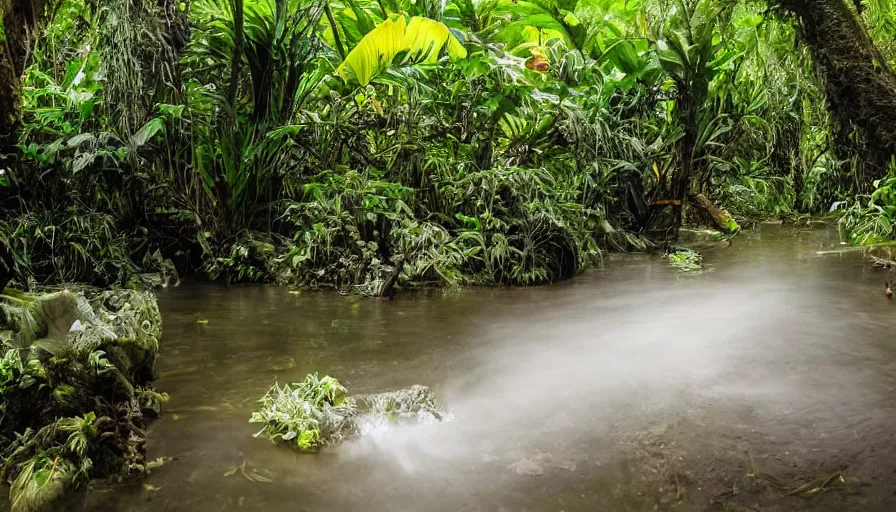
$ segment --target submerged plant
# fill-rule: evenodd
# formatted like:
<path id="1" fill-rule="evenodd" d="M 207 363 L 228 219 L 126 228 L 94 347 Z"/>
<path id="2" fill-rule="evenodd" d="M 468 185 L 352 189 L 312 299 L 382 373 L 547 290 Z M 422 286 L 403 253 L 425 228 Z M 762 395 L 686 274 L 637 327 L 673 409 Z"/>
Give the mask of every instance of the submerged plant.
<path id="1" fill-rule="evenodd" d="M 679 250 L 666 255 L 669 264 L 684 272 L 689 272 L 703 269 L 703 258 L 701 254 L 692 250 Z"/>
<path id="2" fill-rule="evenodd" d="M 253 413 L 250 422 L 265 424 L 255 437 L 263 435 L 275 442 L 281 441 L 293 444 L 301 450 L 306 451 L 314 450 L 339 438 L 355 411 L 355 405 L 347 399 L 345 388 L 334 378 L 327 376 L 321 378 L 316 374 L 309 374 L 303 382 L 288 384 L 281 387 L 275 383 L 260 401 L 261 406 L 259 411 Z"/>
<path id="3" fill-rule="evenodd" d="M 450 419 L 450 415 L 440 408 L 435 396 L 427 386 L 415 385 L 408 388 L 399 390 L 358 396 L 353 398 L 356 402 L 360 412 L 356 420 L 360 433 L 376 429 L 383 425 L 409 422 L 432 423 Z"/>
<path id="4" fill-rule="evenodd" d="M 423 422 L 440 421 L 448 416 L 440 409 L 432 392 L 425 386 L 417 385 L 401 390 L 349 397 L 345 388 L 335 379 L 329 376 L 321 378 L 315 373 L 307 375 L 305 381 L 281 386 L 275 383 L 260 401 L 260 409 L 252 414 L 249 423 L 263 423 L 263 427 L 254 437 L 265 436 L 273 442 L 285 442 L 303 451 L 313 451 L 352 435 L 363 433 L 378 425 L 410 419 Z"/>

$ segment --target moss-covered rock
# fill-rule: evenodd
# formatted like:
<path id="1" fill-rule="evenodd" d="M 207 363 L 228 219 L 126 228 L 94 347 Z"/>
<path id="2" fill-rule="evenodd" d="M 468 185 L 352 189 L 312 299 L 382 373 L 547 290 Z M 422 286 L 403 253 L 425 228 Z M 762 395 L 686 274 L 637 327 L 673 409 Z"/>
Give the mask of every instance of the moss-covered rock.
<path id="1" fill-rule="evenodd" d="M 102 291 L 87 289 L 78 292 L 64 291 L 40 294 L 8 293 L 0 297 L 0 478 L 10 484 L 10 501 L 14 512 L 41 511 L 67 491 L 84 485 L 92 479 L 127 476 L 146 472 L 144 431 L 147 416 L 157 417 L 160 404 L 166 398 L 150 388 L 161 335 L 161 320 L 155 299 L 151 294 L 128 290 Z"/>

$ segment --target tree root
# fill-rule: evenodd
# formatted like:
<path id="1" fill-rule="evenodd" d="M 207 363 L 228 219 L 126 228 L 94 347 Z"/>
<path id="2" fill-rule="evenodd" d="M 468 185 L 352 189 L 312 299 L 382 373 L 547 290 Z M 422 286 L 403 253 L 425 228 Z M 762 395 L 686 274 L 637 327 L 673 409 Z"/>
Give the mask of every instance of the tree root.
<path id="1" fill-rule="evenodd" d="M 692 191 L 689 195 L 690 204 L 705 213 L 710 217 L 717 228 L 726 233 L 736 233 L 740 228 L 736 221 L 727 211 L 717 208 L 704 194 Z"/>

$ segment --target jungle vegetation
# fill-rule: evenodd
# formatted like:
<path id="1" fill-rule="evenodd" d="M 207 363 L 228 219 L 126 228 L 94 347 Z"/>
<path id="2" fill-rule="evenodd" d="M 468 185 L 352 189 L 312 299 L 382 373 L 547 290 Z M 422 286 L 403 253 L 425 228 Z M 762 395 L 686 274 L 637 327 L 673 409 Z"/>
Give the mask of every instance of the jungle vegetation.
<path id="1" fill-rule="evenodd" d="M 704 225 L 731 232 L 753 220 L 837 212 L 850 242 L 867 243 L 896 237 L 896 6 L 887 0 L 111 0 L 0 0 L 0 289 L 10 280 L 22 288 L 70 281 L 143 287 L 188 275 L 231 281 L 265 281 L 375 295 L 418 286 L 458 284 L 539 284 L 571 277 L 613 250 L 643 250 L 675 238 L 681 225 Z"/>
<path id="2" fill-rule="evenodd" d="M 161 318 L 153 293 L 130 290 L 99 290 L 86 288 L 76 292 L 66 290 L 36 295 L 10 290 L 10 295 L 0 294 L 0 459 L 0 480 L 8 486 L 9 500 L 0 499 L 13 512 L 35 512 L 47 510 L 66 493 L 85 486 L 92 480 L 144 475 L 163 461 L 147 461 L 145 447 L 147 422 L 158 415 L 167 396 L 157 392 L 151 387 L 161 334 Z"/>
<path id="3" fill-rule="evenodd" d="M 254 437 L 265 437 L 276 443 L 283 443 L 304 452 L 313 452 L 324 446 L 361 434 L 365 430 L 388 423 L 394 424 L 404 421 L 417 421 L 438 422 L 449 415 L 440 408 L 434 395 L 427 387 L 419 385 L 397 390 L 365 395 L 349 396 L 347 390 L 335 378 L 328 376 L 320 377 L 316 374 L 307 374 L 304 381 L 280 386 L 276 382 L 259 402 L 259 410 L 251 414 L 250 423 L 261 424 L 262 428 Z"/>

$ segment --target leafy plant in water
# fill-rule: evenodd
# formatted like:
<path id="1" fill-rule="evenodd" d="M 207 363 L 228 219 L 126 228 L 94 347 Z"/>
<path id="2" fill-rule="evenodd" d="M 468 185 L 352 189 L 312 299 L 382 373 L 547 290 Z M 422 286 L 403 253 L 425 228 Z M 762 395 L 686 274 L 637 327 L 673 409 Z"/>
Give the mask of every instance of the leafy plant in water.
<path id="1" fill-rule="evenodd" d="M 72 484 L 76 471 L 73 465 L 64 457 L 41 454 L 22 464 L 18 477 L 11 484 L 10 491 L 11 511 L 16 512 L 37 512 L 44 510 L 63 495 Z"/>
<path id="2" fill-rule="evenodd" d="M 695 271 L 703 269 L 703 259 L 701 254 L 692 250 L 679 250 L 666 255 L 669 264 L 677 268 L 682 271 L 687 272 Z"/>
<path id="3" fill-rule="evenodd" d="M 348 397 L 345 389 L 332 377 L 319 378 L 317 374 L 309 374 L 303 382 L 280 386 L 276 382 L 260 402 L 260 409 L 252 414 L 250 423 L 263 423 L 264 427 L 254 437 L 265 436 L 273 442 L 285 442 L 303 451 L 311 451 L 354 434 L 363 434 L 366 428 L 404 420 L 429 421 L 440 421 L 450 416 L 440 409 L 432 392 L 426 386 L 416 385 L 401 390 Z M 230 469 L 228 476 L 239 470 L 248 478 L 245 465 Z"/>
<path id="4" fill-rule="evenodd" d="M 347 399 L 345 388 L 334 378 L 327 376 L 319 378 L 317 374 L 309 374 L 303 382 L 287 384 L 281 387 L 275 383 L 265 396 L 260 400 L 260 410 L 253 413 L 250 422 L 265 424 L 255 437 L 263 435 L 275 442 L 281 441 L 293 444 L 302 451 L 314 450 L 339 438 L 355 410 L 354 404 Z"/>

